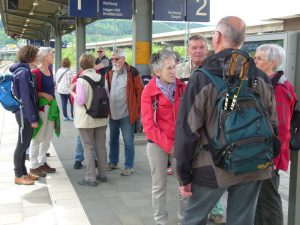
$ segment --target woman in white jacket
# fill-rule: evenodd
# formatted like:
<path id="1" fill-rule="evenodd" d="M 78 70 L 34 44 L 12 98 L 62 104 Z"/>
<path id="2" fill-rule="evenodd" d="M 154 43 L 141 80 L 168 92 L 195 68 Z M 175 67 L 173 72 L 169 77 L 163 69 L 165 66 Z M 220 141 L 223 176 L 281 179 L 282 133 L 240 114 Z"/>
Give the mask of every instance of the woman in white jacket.
<path id="1" fill-rule="evenodd" d="M 105 78 L 97 73 L 94 68 L 95 63 L 95 59 L 93 55 L 87 54 L 85 53 L 80 56 L 79 62 L 80 66 L 83 70 L 81 77 L 79 77 L 76 83 L 76 93 L 74 92 L 75 84 L 72 85 L 70 93 L 74 98 L 74 126 L 78 129 L 80 137 L 83 147 L 84 151 L 84 155 L 87 167 L 85 178 L 79 182 L 80 185 L 89 186 L 97 186 L 97 180 L 103 182 L 107 181 L 106 167 L 107 163 L 107 153 L 105 144 L 106 142 L 106 130 L 108 121 L 108 117 L 106 118 L 94 118 L 86 113 L 86 108 L 89 109 L 90 108 L 93 96 L 93 92 L 92 88 L 88 82 L 84 79 L 82 77 L 86 76 L 97 82 Z M 97 162 L 98 162 L 98 176 L 96 175 L 95 160 L 92 151 L 95 150 Z M 107 87 L 107 84 L 104 85 Z"/>

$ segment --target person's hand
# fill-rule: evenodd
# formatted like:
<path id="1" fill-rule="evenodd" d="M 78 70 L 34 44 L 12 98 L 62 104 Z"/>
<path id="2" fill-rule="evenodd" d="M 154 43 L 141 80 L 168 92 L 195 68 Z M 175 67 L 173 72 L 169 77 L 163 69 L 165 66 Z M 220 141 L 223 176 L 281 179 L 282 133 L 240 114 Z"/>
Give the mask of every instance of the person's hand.
<path id="1" fill-rule="evenodd" d="M 45 98 L 49 101 L 52 101 L 53 100 L 53 96 L 49 94 L 45 94 Z"/>
<path id="2" fill-rule="evenodd" d="M 192 196 L 192 190 L 191 192 L 192 187 L 190 182 L 189 184 L 188 184 L 185 186 L 180 186 L 179 189 L 180 193 L 183 198 L 187 198 Z"/>
<path id="3" fill-rule="evenodd" d="M 170 151 L 170 153 L 169 153 L 171 157 L 174 157 L 174 146 Z"/>
<path id="4" fill-rule="evenodd" d="M 76 87 L 76 83 L 72 83 L 74 84 L 71 84 L 70 91 L 73 91 L 74 92 Z"/>
<path id="5" fill-rule="evenodd" d="M 32 123 L 31 126 L 33 128 L 37 128 L 38 127 L 38 123 L 36 122 L 34 123 Z"/>

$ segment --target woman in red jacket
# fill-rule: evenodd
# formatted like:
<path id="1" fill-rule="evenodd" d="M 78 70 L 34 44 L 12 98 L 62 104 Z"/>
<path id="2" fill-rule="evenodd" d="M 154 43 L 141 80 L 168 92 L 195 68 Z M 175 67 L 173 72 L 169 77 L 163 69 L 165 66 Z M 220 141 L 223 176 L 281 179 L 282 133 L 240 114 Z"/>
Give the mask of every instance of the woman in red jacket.
<path id="1" fill-rule="evenodd" d="M 147 148 L 147 154 L 151 170 L 152 182 L 152 202 L 154 213 L 154 219 L 157 224 L 167 224 L 168 218 L 166 208 L 166 194 L 167 176 L 166 171 L 168 164 L 168 158 L 169 156 L 173 157 L 174 151 L 174 143 L 176 123 L 180 101 L 185 89 L 185 84 L 180 82 L 176 77 L 175 60 L 175 56 L 173 52 L 167 50 L 163 50 L 156 54 L 153 54 L 150 62 L 155 76 L 149 82 L 143 91 L 141 101 L 141 114 L 142 122 L 145 134 L 148 141 Z"/>
<path id="2" fill-rule="evenodd" d="M 274 176 L 270 179 L 263 181 L 258 200 L 255 219 L 255 225 L 283 225 L 283 216 L 281 198 L 278 192 L 279 184 L 280 183 L 279 170 L 287 171 L 288 169 L 290 157 L 289 151 L 290 131 L 290 123 L 296 98 L 295 92 L 293 87 L 284 74 L 279 68 L 285 60 L 285 51 L 281 46 L 272 44 L 267 44 L 259 46 L 256 50 L 256 53 L 254 59 L 256 66 L 268 75 L 272 82 L 275 92 L 276 106 L 276 110 L 278 118 L 278 129 L 281 148 L 278 156 L 274 160 L 275 167 Z"/>

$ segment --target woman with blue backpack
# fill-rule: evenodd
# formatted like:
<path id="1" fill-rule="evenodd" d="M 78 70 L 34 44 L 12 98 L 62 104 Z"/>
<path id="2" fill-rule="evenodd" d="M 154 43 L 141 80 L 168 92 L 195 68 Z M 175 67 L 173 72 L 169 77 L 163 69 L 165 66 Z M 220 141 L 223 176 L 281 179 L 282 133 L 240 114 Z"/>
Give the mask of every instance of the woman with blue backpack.
<path id="1" fill-rule="evenodd" d="M 32 185 L 39 178 L 33 174 L 28 173 L 25 165 L 26 151 L 30 144 L 30 143 L 34 129 L 38 126 L 39 115 L 38 112 L 38 101 L 37 96 L 36 85 L 33 77 L 31 73 L 31 68 L 36 67 L 38 62 L 37 59 L 38 50 L 36 47 L 29 45 L 25 45 L 19 49 L 17 55 L 19 62 L 12 65 L 9 69 L 12 74 L 13 72 L 13 92 L 15 96 L 20 102 L 21 104 L 18 110 L 14 112 L 19 127 L 18 132 L 18 139 L 16 148 L 14 154 L 14 163 L 15 179 L 15 183 L 19 185 Z"/>

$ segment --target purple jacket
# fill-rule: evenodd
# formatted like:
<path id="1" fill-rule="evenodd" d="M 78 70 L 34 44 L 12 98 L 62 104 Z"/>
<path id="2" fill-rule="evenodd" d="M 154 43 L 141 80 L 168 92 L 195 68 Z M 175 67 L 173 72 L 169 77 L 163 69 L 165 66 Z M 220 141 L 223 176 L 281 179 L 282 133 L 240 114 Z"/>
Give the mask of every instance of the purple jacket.
<path id="1" fill-rule="evenodd" d="M 39 117 L 38 110 L 38 99 L 37 94 L 36 83 L 30 71 L 30 68 L 28 64 L 19 62 L 19 63 L 14 64 L 9 68 L 10 72 L 14 74 L 13 88 L 13 92 L 14 94 L 22 103 L 23 116 L 31 123 L 39 122 L 38 121 Z M 20 113 L 19 109 L 16 113 Z"/>

